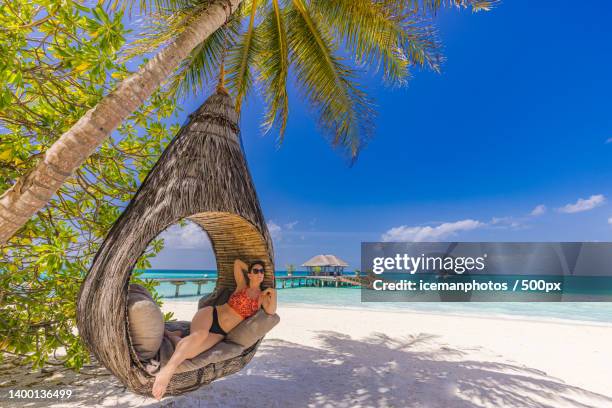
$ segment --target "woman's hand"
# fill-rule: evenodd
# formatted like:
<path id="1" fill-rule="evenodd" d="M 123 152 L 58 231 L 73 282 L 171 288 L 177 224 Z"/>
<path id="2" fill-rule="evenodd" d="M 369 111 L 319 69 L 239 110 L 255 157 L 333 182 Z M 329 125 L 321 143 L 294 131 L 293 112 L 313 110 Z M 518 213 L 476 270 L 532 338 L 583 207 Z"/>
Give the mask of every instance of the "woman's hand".
<path id="1" fill-rule="evenodd" d="M 266 288 L 262 293 L 262 305 L 266 313 L 271 314 L 275 314 L 277 305 L 276 294 L 276 290 L 273 288 Z"/>
<path id="2" fill-rule="evenodd" d="M 267 288 L 262 292 L 262 296 L 271 296 L 273 295 L 275 290 L 272 288 Z"/>

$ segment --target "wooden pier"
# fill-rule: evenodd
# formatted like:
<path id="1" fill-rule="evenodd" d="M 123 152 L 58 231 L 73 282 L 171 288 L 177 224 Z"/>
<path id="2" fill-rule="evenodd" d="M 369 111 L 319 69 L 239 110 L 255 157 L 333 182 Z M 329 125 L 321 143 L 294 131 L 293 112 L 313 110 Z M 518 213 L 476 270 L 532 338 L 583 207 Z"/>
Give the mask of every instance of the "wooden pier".
<path id="1" fill-rule="evenodd" d="M 370 283 L 367 278 L 352 275 L 330 276 L 324 276 L 311 275 L 307 276 L 276 276 L 276 285 L 277 289 L 283 289 L 301 287 L 352 287 L 366 285 L 367 287 Z M 215 282 L 217 278 L 190 278 L 186 279 L 164 278 L 153 279 L 159 282 L 165 282 L 175 285 L 175 292 L 174 297 L 180 297 L 180 287 L 188 283 L 194 283 L 198 286 L 196 295 L 201 295 L 201 287 L 206 284 Z M 186 296 L 194 296 L 192 295 L 183 295 Z"/>
<path id="2" fill-rule="evenodd" d="M 298 287 L 341 287 L 360 286 L 361 282 L 357 276 L 322 276 L 310 275 L 308 276 L 286 276 L 276 277 L 277 285 L 278 289 Z"/>
<path id="3" fill-rule="evenodd" d="M 193 278 L 185 279 L 163 278 L 158 278 L 154 281 L 162 282 L 166 282 L 175 285 L 175 293 L 174 297 L 179 297 L 180 286 L 184 285 L 187 283 L 194 283 L 198 285 L 196 296 L 201 294 L 201 286 L 208 283 L 212 283 L 216 282 L 216 278 Z"/>

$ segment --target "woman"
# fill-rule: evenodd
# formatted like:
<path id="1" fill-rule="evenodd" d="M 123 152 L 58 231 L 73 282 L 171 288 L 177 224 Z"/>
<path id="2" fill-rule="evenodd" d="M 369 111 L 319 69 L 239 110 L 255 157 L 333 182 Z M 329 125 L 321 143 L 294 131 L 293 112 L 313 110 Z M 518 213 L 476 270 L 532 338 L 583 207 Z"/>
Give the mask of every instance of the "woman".
<path id="1" fill-rule="evenodd" d="M 236 289 L 231 295 L 227 303 L 217 306 L 207 306 L 197 311 L 192 320 L 190 327 L 190 334 L 182 339 L 174 332 L 167 332 L 176 347 L 172 357 L 157 375 L 153 386 L 152 393 L 155 398 L 160 400 L 165 393 L 169 381 L 179 365 L 186 359 L 193 358 L 221 341 L 225 336 L 229 332 L 243 320 L 255 314 L 261 306 L 267 314 L 275 314 L 277 305 L 275 289 L 269 288 L 262 290 L 261 285 L 264 278 L 265 266 L 262 261 L 255 261 L 248 265 L 237 258 L 234 263 L 234 275 L 237 285 Z M 242 270 L 248 271 L 246 281 Z"/>

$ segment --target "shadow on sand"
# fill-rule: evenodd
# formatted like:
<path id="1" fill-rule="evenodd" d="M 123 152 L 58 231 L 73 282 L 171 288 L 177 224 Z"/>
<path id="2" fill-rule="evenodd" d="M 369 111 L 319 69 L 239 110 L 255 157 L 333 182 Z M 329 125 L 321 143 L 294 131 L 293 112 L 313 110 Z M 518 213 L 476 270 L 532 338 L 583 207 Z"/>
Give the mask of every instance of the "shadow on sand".
<path id="1" fill-rule="evenodd" d="M 193 393 L 163 401 L 160 405 L 166 407 L 396 407 L 458 408 L 477 407 L 507 407 L 556 408 L 563 406 L 591 408 L 612 407 L 612 398 L 569 385 L 538 370 L 502 363 L 474 361 L 464 358 L 467 353 L 437 343 L 433 335 L 421 334 L 399 339 L 376 333 L 365 339 L 356 340 L 344 334 L 330 331 L 316 332 L 324 349 L 309 347 L 275 339 L 266 340 L 251 363 L 240 373 L 204 387 Z"/>
<path id="2" fill-rule="evenodd" d="M 567 384 L 538 370 L 512 364 L 469 360 L 467 351 L 458 350 L 439 343 L 433 335 L 421 334 L 400 338 L 391 338 L 381 333 L 374 333 L 368 338 L 356 340 L 347 335 L 331 331 L 316 332 L 322 348 L 310 347 L 276 339 L 265 339 L 253 361 L 239 373 L 222 379 L 183 396 L 169 397 L 157 402 L 149 398 L 137 397 L 127 391 L 110 375 L 84 381 L 80 386 L 74 382 L 76 398 L 70 401 L 70 405 L 78 406 L 151 407 L 218 407 L 281 408 L 304 407 L 417 407 L 432 408 L 505 407 L 556 408 L 560 407 L 593 408 L 612 407 L 612 398 Z M 21 406 L 41 406 L 40 403 Z"/>

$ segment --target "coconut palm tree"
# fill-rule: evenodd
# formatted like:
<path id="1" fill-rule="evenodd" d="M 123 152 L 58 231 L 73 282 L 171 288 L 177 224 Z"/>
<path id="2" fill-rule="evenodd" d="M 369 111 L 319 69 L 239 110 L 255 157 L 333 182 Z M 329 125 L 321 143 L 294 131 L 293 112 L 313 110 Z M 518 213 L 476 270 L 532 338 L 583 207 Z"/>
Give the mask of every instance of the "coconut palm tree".
<path id="1" fill-rule="evenodd" d="M 291 69 L 297 85 L 317 116 L 321 127 L 330 138 L 333 146 L 342 146 L 354 158 L 371 134 L 374 111 L 370 99 L 356 81 L 359 68 L 382 71 L 383 80 L 393 85 L 404 85 L 409 75 L 409 67 L 416 65 L 438 70 L 441 58 L 435 32 L 428 21 L 443 4 L 470 8 L 475 11 L 489 9 L 494 1 L 475 0 L 227 0 L 142 0 L 140 6 L 151 11 L 151 27 L 157 28 L 137 43 L 136 51 L 161 50 L 135 73 L 128 77 L 78 121 L 47 150 L 42 160 L 0 197 L 0 244 L 5 243 L 28 219 L 45 206 L 55 192 L 124 119 L 136 110 L 159 86 L 168 81 L 168 95 L 177 95 L 189 90 L 198 91 L 217 71 L 226 49 L 225 67 L 227 86 L 235 97 L 237 109 L 241 110 L 245 98 L 257 83 L 261 85 L 267 108 L 264 123 L 266 130 L 276 126 L 282 142 L 289 110 L 287 83 Z M 353 57 L 352 65 L 343 54 Z"/>

